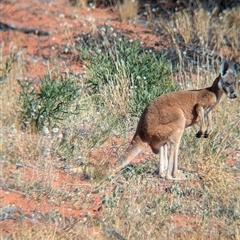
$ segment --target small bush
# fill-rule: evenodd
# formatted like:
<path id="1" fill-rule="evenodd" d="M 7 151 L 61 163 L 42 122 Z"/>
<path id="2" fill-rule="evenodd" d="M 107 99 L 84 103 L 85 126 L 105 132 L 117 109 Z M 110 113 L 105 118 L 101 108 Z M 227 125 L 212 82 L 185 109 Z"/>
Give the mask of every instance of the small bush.
<path id="1" fill-rule="evenodd" d="M 124 97 L 123 102 L 128 102 L 127 108 L 139 116 L 143 109 L 151 100 L 164 93 L 175 90 L 175 86 L 171 79 L 171 65 L 164 53 L 155 52 L 150 49 L 143 49 L 138 41 L 132 41 L 121 36 L 116 36 L 116 33 L 112 32 L 105 28 L 100 28 L 97 33 L 85 35 L 80 38 L 80 44 L 79 48 L 82 60 L 86 65 L 88 69 L 88 76 L 87 85 L 88 89 L 91 94 L 102 94 L 102 90 L 107 86 L 113 85 L 116 86 L 122 86 L 121 92 L 116 88 L 119 93 L 114 105 L 118 104 L 122 97 Z M 110 95 L 114 95 L 114 90 L 112 87 L 111 90 Z M 122 84 L 124 80 L 126 84 Z"/>
<path id="2" fill-rule="evenodd" d="M 79 107 L 77 101 L 79 98 L 79 89 L 73 79 L 64 79 L 62 76 L 59 81 L 55 78 L 51 78 L 47 73 L 41 81 L 39 89 L 35 87 L 33 87 L 31 83 L 25 83 L 18 81 L 23 91 L 20 94 L 21 116 L 21 121 L 24 125 L 26 127 L 30 126 L 31 128 L 39 130 L 44 126 L 52 126 L 57 123 L 65 119 L 70 115 L 79 113 Z"/>

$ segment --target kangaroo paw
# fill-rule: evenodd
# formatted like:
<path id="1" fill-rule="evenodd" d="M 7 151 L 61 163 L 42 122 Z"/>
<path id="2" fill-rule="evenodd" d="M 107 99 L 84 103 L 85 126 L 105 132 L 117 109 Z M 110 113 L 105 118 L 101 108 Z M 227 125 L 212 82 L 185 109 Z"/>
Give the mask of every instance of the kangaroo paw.
<path id="1" fill-rule="evenodd" d="M 209 135 L 210 134 L 205 132 L 203 135 L 204 138 L 208 138 Z"/>
<path id="2" fill-rule="evenodd" d="M 206 130 L 204 133 L 204 138 L 208 138 L 212 132 L 212 130 Z"/>
<path id="3" fill-rule="evenodd" d="M 201 138 L 202 134 L 203 133 L 199 131 L 199 132 L 196 133 L 196 137 L 199 138 Z"/>

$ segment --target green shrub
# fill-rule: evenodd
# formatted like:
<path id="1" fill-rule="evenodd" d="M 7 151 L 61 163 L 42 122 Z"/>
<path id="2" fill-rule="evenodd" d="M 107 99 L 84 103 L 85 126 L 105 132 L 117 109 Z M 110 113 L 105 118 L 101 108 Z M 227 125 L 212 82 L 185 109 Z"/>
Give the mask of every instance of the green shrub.
<path id="1" fill-rule="evenodd" d="M 85 62 L 88 70 L 88 74 L 87 86 L 90 93 L 95 94 L 101 94 L 101 89 L 105 86 L 113 83 L 116 87 L 119 83 L 119 79 L 128 78 L 124 80 L 128 82 L 128 88 L 123 90 L 128 92 L 129 100 L 129 110 L 139 115 L 143 109 L 151 100 L 164 93 L 175 90 L 174 84 L 171 79 L 171 64 L 166 58 L 165 53 L 155 52 L 150 49 L 143 49 L 138 41 L 131 41 L 121 36 L 114 38 L 113 34 L 107 29 L 104 28 L 104 35 L 101 27 L 98 31 L 93 34 L 83 35 L 83 37 L 79 37 L 80 41 L 79 48 L 82 61 Z"/>
<path id="2" fill-rule="evenodd" d="M 22 123 L 27 127 L 28 126 L 35 128 L 39 130 L 44 126 L 51 126 L 62 121 L 72 114 L 78 114 L 79 108 L 77 101 L 79 98 L 79 90 L 74 79 L 65 79 L 61 76 L 59 81 L 55 78 L 51 78 L 49 74 L 46 74 L 41 80 L 39 88 L 33 87 L 34 86 L 30 83 L 23 82 L 19 80 L 18 81 L 23 91 L 20 94 L 21 118 Z"/>

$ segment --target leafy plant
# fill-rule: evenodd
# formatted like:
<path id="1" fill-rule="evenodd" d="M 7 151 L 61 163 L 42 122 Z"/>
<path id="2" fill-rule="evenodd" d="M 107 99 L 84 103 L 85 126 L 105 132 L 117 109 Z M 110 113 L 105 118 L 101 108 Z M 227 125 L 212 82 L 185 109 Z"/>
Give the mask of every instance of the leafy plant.
<path id="1" fill-rule="evenodd" d="M 139 41 L 132 41 L 121 36 L 119 36 L 114 39 L 114 34 L 105 29 L 104 34 L 101 28 L 93 35 L 90 34 L 82 36 L 79 48 L 82 60 L 86 63 L 88 70 L 88 76 L 87 84 L 89 91 L 93 94 L 101 94 L 101 91 L 104 87 L 113 83 L 115 86 L 119 85 L 123 77 L 128 83 L 127 89 L 123 89 L 130 100 L 129 103 L 129 109 L 133 112 L 139 115 L 145 106 L 154 98 L 164 93 L 174 90 L 175 86 L 171 79 L 171 64 L 166 58 L 165 53 L 157 52 L 142 48 Z M 121 97 L 119 96 L 118 102 Z"/>
<path id="2" fill-rule="evenodd" d="M 77 101 L 79 98 L 79 90 L 74 79 L 65 79 L 61 76 L 59 81 L 55 78 L 51 78 L 49 74 L 47 74 L 41 79 L 40 88 L 33 87 L 31 83 L 26 83 L 19 80 L 18 81 L 23 91 L 20 94 L 21 116 L 21 120 L 25 127 L 26 126 L 36 127 L 39 131 L 43 126 L 52 126 L 56 123 L 60 122 L 65 119 L 70 115 L 79 113 L 79 107 Z"/>

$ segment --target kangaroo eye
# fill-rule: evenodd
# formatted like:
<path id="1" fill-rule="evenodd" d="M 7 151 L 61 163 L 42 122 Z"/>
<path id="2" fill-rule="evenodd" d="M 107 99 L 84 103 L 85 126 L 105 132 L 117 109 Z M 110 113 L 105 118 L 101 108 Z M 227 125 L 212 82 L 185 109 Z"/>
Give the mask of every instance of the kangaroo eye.
<path id="1" fill-rule="evenodd" d="M 225 82 L 225 84 L 226 86 L 230 86 L 231 84 L 227 82 Z"/>

